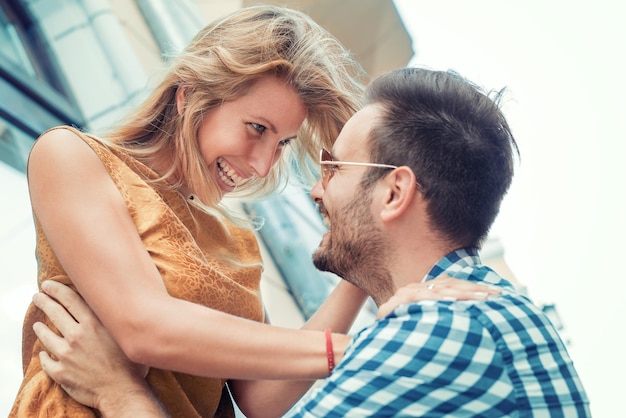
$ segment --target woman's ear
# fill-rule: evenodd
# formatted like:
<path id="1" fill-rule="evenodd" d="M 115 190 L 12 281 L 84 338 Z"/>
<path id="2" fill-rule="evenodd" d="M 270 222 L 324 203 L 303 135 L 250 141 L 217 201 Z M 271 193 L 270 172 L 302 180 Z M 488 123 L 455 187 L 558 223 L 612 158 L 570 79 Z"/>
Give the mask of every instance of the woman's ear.
<path id="1" fill-rule="evenodd" d="M 381 210 L 380 216 L 383 221 L 390 221 L 404 214 L 410 207 L 416 197 L 417 191 L 416 182 L 416 178 L 413 172 L 409 167 L 401 166 L 392 171 L 384 180 L 382 184 L 385 188 L 384 201 Z"/>
<path id="2" fill-rule="evenodd" d="M 177 110 L 179 115 L 182 115 L 184 110 L 185 104 L 185 97 L 184 86 L 180 85 L 177 89 L 176 94 L 176 100 Z"/>

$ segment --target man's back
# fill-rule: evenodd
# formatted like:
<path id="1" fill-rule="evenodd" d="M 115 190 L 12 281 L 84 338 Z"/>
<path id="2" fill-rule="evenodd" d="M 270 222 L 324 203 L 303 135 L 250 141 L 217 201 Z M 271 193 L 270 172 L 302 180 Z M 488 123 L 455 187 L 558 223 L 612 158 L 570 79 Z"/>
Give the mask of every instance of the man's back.
<path id="1" fill-rule="evenodd" d="M 400 306 L 393 313 L 360 332 L 333 374 L 295 415 L 328 416 L 401 416 L 440 417 L 444 415 L 493 417 L 514 416 L 562 416 L 573 417 L 590 416 L 588 399 L 567 352 L 557 332 L 546 316 L 526 298 L 516 292 L 509 283 L 481 264 L 477 254 L 470 250 L 461 250 L 449 254 L 432 269 L 429 278 L 444 273 L 457 278 L 489 283 L 502 289 L 503 295 L 483 301 L 423 302 Z"/>

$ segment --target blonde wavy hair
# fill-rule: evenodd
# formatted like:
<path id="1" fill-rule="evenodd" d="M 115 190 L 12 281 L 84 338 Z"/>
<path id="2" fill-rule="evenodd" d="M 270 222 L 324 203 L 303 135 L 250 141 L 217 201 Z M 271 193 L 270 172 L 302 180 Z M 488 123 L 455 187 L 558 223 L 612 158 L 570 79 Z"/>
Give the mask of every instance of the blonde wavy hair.
<path id="1" fill-rule="evenodd" d="M 294 163 L 305 179 L 312 179 L 311 161 L 316 161 L 320 147 L 330 148 L 344 124 L 360 106 L 366 78 L 365 72 L 346 49 L 327 31 L 302 12 L 278 6 L 254 6 L 241 9 L 207 26 L 198 33 L 181 54 L 169 61 L 169 68 L 160 84 L 125 122 L 106 136 L 112 145 L 120 147 L 142 162 L 169 161 L 169 166 L 158 181 L 175 189 L 185 186 L 195 197 L 196 204 L 214 209 L 219 207 L 221 192 L 200 153 L 197 137 L 197 133 L 205 114 L 223 103 L 244 96 L 253 83 L 268 75 L 278 76 L 295 89 L 307 109 L 306 118 L 298 133 L 298 140 L 292 143 L 290 157 L 280 159 L 266 178 L 254 178 L 237 191 L 237 196 L 264 196 L 284 184 Z M 184 86 L 185 106 L 179 114 L 176 102 L 176 91 Z"/>

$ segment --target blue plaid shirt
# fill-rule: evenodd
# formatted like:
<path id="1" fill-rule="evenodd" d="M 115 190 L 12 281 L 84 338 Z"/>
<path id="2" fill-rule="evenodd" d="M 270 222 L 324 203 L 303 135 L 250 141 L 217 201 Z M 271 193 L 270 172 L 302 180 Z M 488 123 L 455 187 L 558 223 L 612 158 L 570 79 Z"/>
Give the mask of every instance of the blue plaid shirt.
<path id="1" fill-rule="evenodd" d="M 589 401 L 564 345 L 555 329 L 543 312 L 515 290 L 510 283 L 482 264 L 476 250 L 463 249 L 450 253 L 432 268 L 426 279 L 431 279 L 443 273 L 452 277 L 494 285 L 503 291 L 502 295 L 479 301 L 428 301 L 398 306 L 391 314 L 359 332 L 331 376 L 305 396 L 287 415 L 293 417 L 386 417 L 395 416 L 440 417 L 444 416 L 465 417 L 590 417 Z"/>

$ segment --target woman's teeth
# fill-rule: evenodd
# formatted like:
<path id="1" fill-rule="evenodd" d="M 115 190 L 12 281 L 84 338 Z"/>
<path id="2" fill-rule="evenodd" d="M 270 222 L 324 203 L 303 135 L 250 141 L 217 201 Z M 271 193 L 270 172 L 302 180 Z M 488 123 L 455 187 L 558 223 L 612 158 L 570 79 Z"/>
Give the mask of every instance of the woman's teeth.
<path id="1" fill-rule="evenodd" d="M 217 159 L 218 172 L 220 177 L 224 183 L 231 187 L 235 187 L 243 181 L 241 177 L 237 175 L 233 168 L 229 166 L 221 157 Z"/>

